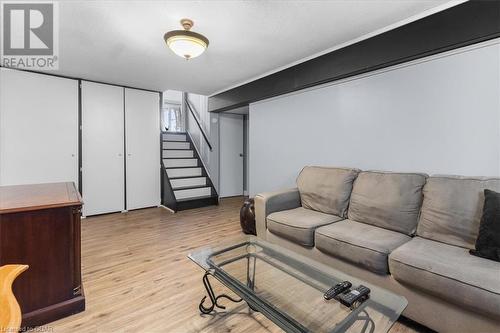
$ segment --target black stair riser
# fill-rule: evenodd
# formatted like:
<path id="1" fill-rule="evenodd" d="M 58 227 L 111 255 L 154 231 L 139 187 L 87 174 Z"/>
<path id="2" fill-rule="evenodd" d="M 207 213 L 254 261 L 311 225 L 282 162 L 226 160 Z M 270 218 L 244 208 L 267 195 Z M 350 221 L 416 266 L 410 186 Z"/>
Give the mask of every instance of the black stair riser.
<path id="1" fill-rule="evenodd" d="M 193 176 L 177 177 L 169 177 L 170 180 L 185 179 L 196 178 L 200 178 L 204 177 L 206 178 L 209 176 L 205 176 L 202 175 L 198 176 Z"/>
<path id="2" fill-rule="evenodd" d="M 177 202 L 177 211 L 187 210 L 188 209 L 199 208 L 211 205 L 218 205 L 218 198 L 216 197 L 207 197 L 209 198 L 197 199 L 190 201 L 181 201 Z"/>
<path id="3" fill-rule="evenodd" d="M 194 189 L 207 188 L 211 188 L 211 186 L 207 184 L 203 185 L 201 185 L 188 187 L 176 188 L 172 187 L 173 191 L 189 190 Z"/>

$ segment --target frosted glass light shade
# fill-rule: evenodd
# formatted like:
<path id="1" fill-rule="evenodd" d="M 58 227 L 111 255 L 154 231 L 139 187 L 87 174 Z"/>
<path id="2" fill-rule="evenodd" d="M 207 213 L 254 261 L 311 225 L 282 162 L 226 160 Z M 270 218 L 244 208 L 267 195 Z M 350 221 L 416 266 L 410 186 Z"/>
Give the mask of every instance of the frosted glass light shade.
<path id="1" fill-rule="evenodd" d="M 176 30 L 168 32 L 164 35 L 164 39 L 170 49 L 176 54 L 188 60 L 197 57 L 203 53 L 208 46 L 209 42 L 206 37 L 198 33 L 191 31 L 190 30 L 194 24 L 192 20 L 185 18 L 180 21 L 180 22 L 184 29 L 185 30 Z"/>
<path id="2" fill-rule="evenodd" d="M 190 32 L 190 35 L 185 34 L 187 31 L 178 31 L 183 34 L 181 34 L 165 37 L 166 42 L 169 47 L 173 52 L 179 56 L 183 57 L 188 60 L 199 56 L 205 51 L 208 46 L 208 40 L 206 41 L 200 38 L 194 37 L 196 36 L 191 36 L 192 32 Z"/>

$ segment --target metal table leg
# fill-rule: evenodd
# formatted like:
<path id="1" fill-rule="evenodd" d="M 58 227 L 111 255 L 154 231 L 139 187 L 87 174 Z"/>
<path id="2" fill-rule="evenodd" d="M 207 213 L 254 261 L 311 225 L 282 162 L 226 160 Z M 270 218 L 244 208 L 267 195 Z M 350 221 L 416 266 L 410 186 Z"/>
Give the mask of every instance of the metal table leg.
<path id="1" fill-rule="evenodd" d="M 203 297 L 199 305 L 200 312 L 204 314 L 208 314 L 212 312 L 216 307 L 221 309 L 225 309 L 225 306 L 219 304 L 218 302 L 222 297 L 236 303 L 243 301 L 242 299 L 235 299 L 225 294 L 217 295 L 216 297 L 209 280 L 209 276 L 213 276 L 210 271 L 206 271 L 203 277 L 203 283 L 207 292 L 209 299 L 210 297 L 211 304 L 208 308 L 204 305 L 207 295 Z"/>

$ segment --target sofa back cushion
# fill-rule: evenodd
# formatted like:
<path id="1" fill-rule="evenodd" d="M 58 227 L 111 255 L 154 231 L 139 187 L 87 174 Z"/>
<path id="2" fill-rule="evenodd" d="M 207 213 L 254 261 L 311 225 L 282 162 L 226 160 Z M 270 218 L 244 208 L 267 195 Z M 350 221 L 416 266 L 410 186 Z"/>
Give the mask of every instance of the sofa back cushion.
<path id="1" fill-rule="evenodd" d="M 350 220 L 369 224 L 410 235 L 414 234 L 417 226 L 418 218 L 422 202 L 422 189 L 426 181 L 427 175 L 423 174 L 405 173 L 375 172 L 367 171 L 359 174 L 355 182 L 351 196 L 348 216 Z"/>
<path id="2" fill-rule="evenodd" d="M 477 177 L 445 176 L 435 176 L 429 178 L 423 190 L 424 198 L 421 214 L 418 225 L 417 231 L 417 235 L 421 237 L 437 241 L 470 249 L 474 248 L 477 236 L 484 203 L 484 189 L 489 189 L 495 191 L 500 191 L 500 179 L 495 178 Z"/>
<path id="3" fill-rule="evenodd" d="M 305 166 L 297 178 L 297 185 L 300 195 L 303 208 L 310 209 L 324 213 L 345 217 L 346 215 L 349 199 L 352 189 L 353 183 L 359 172 L 357 169 L 310 166 Z"/>

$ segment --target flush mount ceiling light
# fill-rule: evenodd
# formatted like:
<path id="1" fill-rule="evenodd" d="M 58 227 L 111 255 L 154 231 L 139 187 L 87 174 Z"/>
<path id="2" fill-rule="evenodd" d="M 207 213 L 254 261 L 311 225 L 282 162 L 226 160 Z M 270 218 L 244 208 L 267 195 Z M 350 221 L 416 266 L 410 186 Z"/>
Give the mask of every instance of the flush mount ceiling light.
<path id="1" fill-rule="evenodd" d="M 176 54 L 188 60 L 197 57 L 203 53 L 209 44 L 208 39 L 204 36 L 198 33 L 191 31 L 190 30 L 194 24 L 192 20 L 188 19 L 182 19 L 180 22 L 184 29 L 185 30 L 176 30 L 168 32 L 164 35 L 164 39 L 170 49 Z"/>

